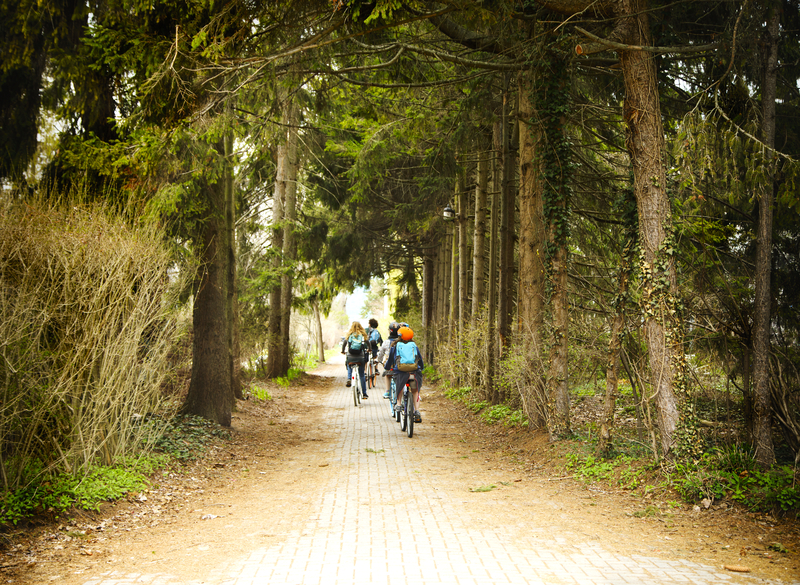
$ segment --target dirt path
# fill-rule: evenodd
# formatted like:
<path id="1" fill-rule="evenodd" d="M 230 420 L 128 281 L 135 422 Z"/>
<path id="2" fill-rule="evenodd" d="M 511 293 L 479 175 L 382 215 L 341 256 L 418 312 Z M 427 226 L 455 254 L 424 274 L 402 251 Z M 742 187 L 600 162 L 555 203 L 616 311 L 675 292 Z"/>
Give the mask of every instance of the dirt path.
<path id="1" fill-rule="evenodd" d="M 436 392 L 425 394 L 422 422 L 410 440 L 388 416 L 388 404 L 377 390 L 357 409 L 344 385 L 343 365 L 334 364 L 318 369 L 305 386 L 291 388 L 268 409 L 246 401 L 234 416 L 235 440 L 229 449 L 218 451 L 190 474 L 173 477 L 95 519 L 76 519 L 18 549 L 15 561 L 0 562 L 0 582 L 90 585 L 152 584 L 359 583 L 698 583 L 800 582 L 797 552 L 768 557 L 766 544 L 774 539 L 774 526 L 731 514 L 723 524 L 688 510 L 676 510 L 669 520 L 633 517 L 631 512 L 642 507 L 640 500 L 526 472 L 527 465 L 491 448 L 462 421 L 463 411 Z M 746 576 L 721 569 L 723 565 L 746 565 L 753 571 Z"/>

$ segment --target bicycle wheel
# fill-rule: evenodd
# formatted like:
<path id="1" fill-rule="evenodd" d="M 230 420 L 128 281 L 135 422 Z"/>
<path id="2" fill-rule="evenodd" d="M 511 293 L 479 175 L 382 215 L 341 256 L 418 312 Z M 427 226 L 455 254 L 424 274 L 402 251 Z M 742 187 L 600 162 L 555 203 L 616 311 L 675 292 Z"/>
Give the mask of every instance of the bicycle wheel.
<path id="1" fill-rule="evenodd" d="M 394 391 L 395 401 L 395 418 L 396 422 L 401 422 L 401 408 L 402 402 L 397 390 L 396 385 Z"/>
<path id="2" fill-rule="evenodd" d="M 400 415 L 401 431 L 406 431 L 408 423 L 407 409 L 408 403 L 408 398 L 406 393 L 404 391 L 402 405 L 400 409 Z"/>
<path id="3" fill-rule="evenodd" d="M 366 367 L 366 375 L 367 389 L 370 390 L 374 388 L 374 375 L 375 377 L 374 368 L 374 362 L 369 358 Z"/>
<path id="4" fill-rule="evenodd" d="M 355 375 L 351 375 L 351 385 L 353 390 L 353 394 L 354 404 L 357 408 L 360 402 L 360 392 L 358 388 L 358 381 L 359 377 L 357 374 L 355 367 L 353 367 L 353 371 Z"/>
<path id="5" fill-rule="evenodd" d="M 413 394 L 409 393 L 408 398 L 406 410 L 407 425 L 407 435 L 410 439 L 413 435 L 414 421 L 414 413 L 415 407 L 413 398 Z"/>

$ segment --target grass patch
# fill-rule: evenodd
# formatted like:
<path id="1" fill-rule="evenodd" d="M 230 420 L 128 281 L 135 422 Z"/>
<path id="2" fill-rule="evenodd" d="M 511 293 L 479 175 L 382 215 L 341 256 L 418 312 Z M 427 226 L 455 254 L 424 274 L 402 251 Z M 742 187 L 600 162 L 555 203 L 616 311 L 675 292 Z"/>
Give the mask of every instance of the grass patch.
<path id="1" fill-rule="evenodd" d="M 291 383 L 298 378 L 303 374 L 304 370 L 297 368 L 289 368 L 286 377 L 278 377 L 274 379 L 276 383 L 280 386 L 285 388 L 290 386 Z"/>
<path id="2" fill-rule="evenodd" d="M 486 485 L 474 488 L 470 488 L 470 492 L 476 493 L 487 492 L 491 491 L 497 487 L 497 486 L 493 484 L 488 484 L 490 485 Z"/>
<path id="3" fill-rule="evenodd" d="M 493 424 L 501 422 L 506 426 L 520 426 L 524 427 L 528 426 L 529 422 L 521 409 L 512 410 L 507 404 L 499 404 L 501 405 L 488 406 L 481 412 L 480 417 L 485 422 L 489 424 Z"/>
<path id="4" fill-rule="evenodd" d="M 252 383 L 245 393 L 249 394 L 252 397 L 258 400 L 265 401 L 271 401 L 273 398 L 271 394 L 267 388 L 262 387 L 257 383 Z"/>

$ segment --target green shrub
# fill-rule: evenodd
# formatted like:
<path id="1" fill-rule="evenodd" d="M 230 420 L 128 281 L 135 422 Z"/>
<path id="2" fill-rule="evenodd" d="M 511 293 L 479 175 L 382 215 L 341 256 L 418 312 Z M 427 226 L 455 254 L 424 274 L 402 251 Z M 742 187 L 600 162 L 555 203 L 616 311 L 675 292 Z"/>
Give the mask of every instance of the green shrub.
<path id="1" fill-rule="evenodd" d="M 445 390 L 445 395 L 449 398 L 456 401 L 466 401 L 468 397 L 471 392 L 471 387 L 467 386 L 462 387 L 450 387 Z"/>
<path id="2" fill-rule="evenodd" d="M 438 371 L 435 367 L 430 365 L 426 365 L 423 369 L 422 373 L 425 380 L 432 383 L 439 381 L 442 377 Z"/>
<path id="3" fill-rule="evenodd" d="M 490 405 L 489 401 L 481 400 L 483 401 L 471 402 L 467 402 L 466 404 L 469 409 L 476 413 L 480 412 L 482 410 Z"/>
<path id="4" fill-rule="evenodd" d="M 794 480 L 794 469 L 790 466 L 776 466 L 766 471 L 759 470 L 750 452 L 737 446 L 730 449 L 715 449 L 703 455 L 700 460 L 676 462 L 669 477 L 670 483 L 687 502 L 694 503 L 706 498 L 712 501 L 727 499 L 737 502 L 751 511 L 767 512 L 800 510 L 800 486 L 796 486 Z"/>
<path id="5" fill-rule="evenodd" d="M 16 525 L 22 520 L 38 514 L 47 514 L 57 518 L 73 507 L 97 510 L 101 502 L 119 499 L 129 492 L 142 490 L 148 486 L 148 481 L 140 469 L 153 469 L 153 463 L 135 462 L 133 469 L 120 466 L 109 467 L 101 466 L 93 468 L 82 480 L 66 474 L 61 474 L 47 480 L 19 489 L 3 493 L 0 497 L 0 525 Z"/>
<path id="6" fill-rule="evenodd" d="M 527 419 L 521 409 L 514 410 L 506 404 L 503 404 L 486 407 L 480 415 L 481 419 L 490 424 L 501 422 L 507 426 L 526 426 L 529 424 Z"/>
<path id="7" fill-rule="evenodd" d="M 190 461 L 198 458 L 210 444 L 220 438 L 230 438 L 230 431 L 221 428 L 217 424 L 200 417 L 191 415 L 180 415 L 168 424 L 164 434 L 156 443 L 156 447 L 162 452 L 179 461 Z"/>
<path id="8" fill-rule="evenodd" d="M 268 390 L 268 389 L 262 387 L 256 383 L 252 383 L 247 389 L 247 393 L 259 400 L 264 401 L 268 401 L 272 400 L 272 396 Z"/>
<path id="9" fill-rule="evenodd" d="M 591 455 L 582 456 L 574 453 L 568 453 L 566 457 L 567 461 L 566 468 L 572 471 L 575 477 L 587 482 L 593 482 L 601 480 L 609 480 L 614 471 L 615 467 L 619 464 L 619 460 L 606 460 L 598 459 Z"/>

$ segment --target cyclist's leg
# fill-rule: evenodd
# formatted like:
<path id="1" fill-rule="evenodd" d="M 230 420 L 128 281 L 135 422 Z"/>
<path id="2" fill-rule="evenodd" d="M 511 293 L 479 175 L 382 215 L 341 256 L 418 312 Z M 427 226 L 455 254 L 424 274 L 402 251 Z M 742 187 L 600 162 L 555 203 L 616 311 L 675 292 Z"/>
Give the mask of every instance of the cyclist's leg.
<path id="1" fill-rule="evenodd" d="M 419 411 L 420 389 L 419 389 L 416 377 L 412 374 L 409 378 L 412 397 L 413 410 L 416 422 L 421 422 L 421 415 Z"/>
<path id="2" fill-rule="evenodd" d="M 364 398 L 368 397 L 367 392 L 367 387 L 365 377 L 365 364 L 362 362 L 358 364 L 358 373 L 360 380 L 361 388 Z"/>
<path id="3" fill-rule="evenodd" d="M 392 378 L 384 369 L 384 377 L 386 381 L 386 391 L 384 395 L 384 398 L 390 398 L 391 390 L 391 382 Z"/>
<path id="4" fill-rule="evenodd" d="M 351 364 L 346 362 L 347 377 L 346 384 L 349 387 L 351 385 L 352 371 Z"/>

